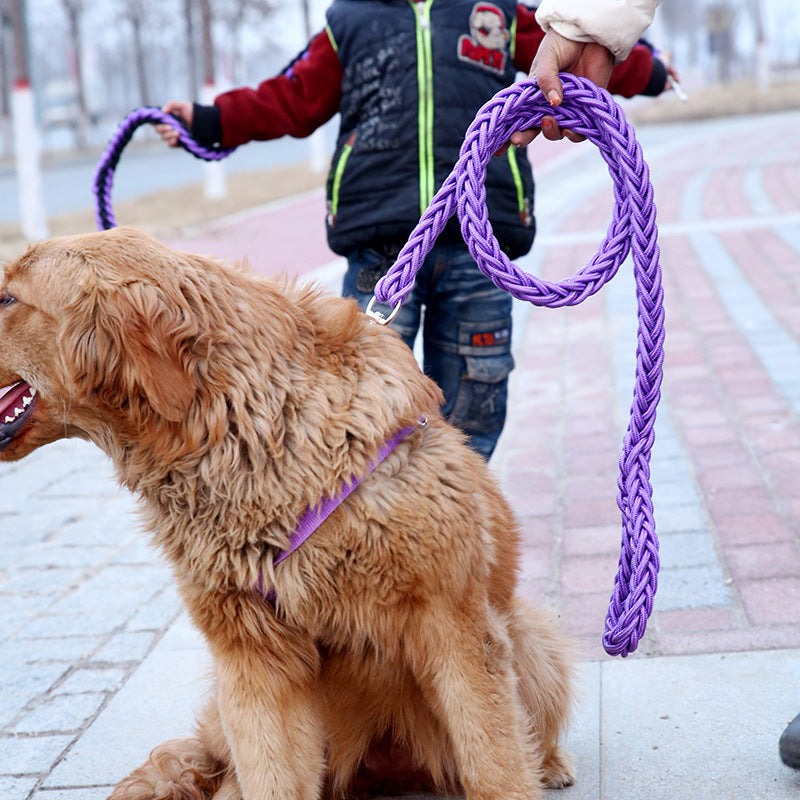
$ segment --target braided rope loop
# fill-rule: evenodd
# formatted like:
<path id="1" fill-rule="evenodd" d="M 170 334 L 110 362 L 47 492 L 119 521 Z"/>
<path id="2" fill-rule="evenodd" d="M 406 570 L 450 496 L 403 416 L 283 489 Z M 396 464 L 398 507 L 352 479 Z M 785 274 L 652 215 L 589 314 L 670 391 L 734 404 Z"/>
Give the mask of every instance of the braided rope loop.
<path id="1" fill-rule="evenodd" d="M 556 307 L 577 305 L 613 278 L 629 252 L 632 256 L 638 308 L 635 384 L 630 419 L 620 458 L 617 501 L 622 515 L 622 539 L 619 565 L 606 619 L 603 644 L 608 654 L 625 656 L 634 651 L 643 636 L 656 593 L 659 563 L 649 468 L 662 375 L 664 331 L 663 297 L 652 186 L 639 144 L 621 109 L 608 93 L 587 80 L 562 73 L 564 103 L 553 109 L 533 82 L 518 83 L 498 93 L 482 107 L 467 132 L 456 165 L 435 196 L 392 267 L 374 288 L 376 301 L 394 306 L 403 303 L 412 289 L 415 276 L 450 216 L 456 211 L 466 243 L 480 270 L 499 287 L 538 306 Z M 584 136 L 598 147 L 612 177 L 615 203 L 606 238 L 587 266 L 567 280 L 555 283 L 542 280 L 519 269 L 501 251 L 488 219 L 484 181 L 487 162 L 515 131 L 540 126 L 543 116 L 553 115 L 560 125 Z"/>
<path id="2" fill-rule="evenodd" d="M 122 152 L 132 138 L 135 131 L 144 124 L 167 124 L 173 126 L 178 132 L 178 140 L 181 146 L 194 156 L 207 161 L 221 160 L 231 154 L 235 148 L 221 149 L 206 148 L 194 140 L 178 119 L 156 107 L 142 107 L 130 113 L 120 124 L 108 144 L 98 164 L 92 186 L 95 202 L 95 213 L 98 230 L 107 230 L 116 226 L 116 220 L 112 209 L 111 196 L 114 173 Z"/>

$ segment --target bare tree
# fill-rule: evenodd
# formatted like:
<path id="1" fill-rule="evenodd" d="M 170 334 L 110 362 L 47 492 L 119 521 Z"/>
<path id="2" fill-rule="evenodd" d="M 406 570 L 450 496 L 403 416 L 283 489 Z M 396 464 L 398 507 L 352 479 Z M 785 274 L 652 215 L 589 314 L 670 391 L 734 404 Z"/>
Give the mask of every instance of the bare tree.
<path id="1" fill-rule="evenodd" d="M 11 22 L 7 0 L 0 0 L 0 117 L 5 118 L 10 114 L 9 82 L 11 71 L 8 61 L 7 33 L 11 28 Z"/>
<path id="2" fill-rule="evenodd" d="M 240 83 L 243 79 L 240 67 L 242 56 L 241 35 L 247 25 L 256 25 L 270 17 L 278 6 L 271 0 L 217 0 L 214 10 L 217 19 L 227 27 L 230 44 L 230 56 L 232 64 L 232 79 L 234 83 Z"/>
<path id="3" fill-rule="evenodd" d="M 210 0 L 199 0 L 201 19 L 202 54 L 203 60 L 203 83 L 206 87 L 215 85 L 215 63 L 212 30 L 212 13 Z"/>
<path id="4" fill-rule="evenodd" d="M 23 0 L 9 0 L 8 7 L 8 14 L 14 38 L 14 68 L 13 73 L 15 84 L 20 85 L 30 85 L 27 33 L 25 8 Z"/>
<path id="5" fill-rule="evenodd" d="M 79 118 L 77 122 L 76 136 L 77 146 L 81 148 L 86 147 L 88 122 L 88 113 L 83 65 L 83 47 L 81 21 L 87 5 L 86 0 L 61 0 L 61 5 L 67 19 L 68 35 L 74 59 L 74 72 Z"/>
<path id="6" fill-rule="evenodd" d="M 198 74 L 194 22 L 194 7 L 193 0 L 182 0 L 182 4 L 186 37 L 187 76 L 189 87 L 189 92 L 188 96 L 193 100 L 198 99 Z"/>
<path id="7" fill-rule="evenodd" d="M 4 155 L 11 150 L 12 144 L 11 126 L 10 85 L 12 70 L 9 61 L 9 35 L 11 31 L 11 20 L 8 5 L 8 0 L 0 0 L 0 155 Z"/>
<path id="8" fill-rule="evenodd" d="M 696 0 L 663 0 L 659 8 L 659 12 L 663 22 L 670 49 L 674 51 L 676 47 L 676 39 L 687 38 L 693 43 L 689 50 L 690 55 L 696 55 L 699 51 L 698 43 L 703 27 L 700 17 L 701 9 Z"/>
<path id="9" fill-rule="evenodd" d="M 147 0 L 123 0 L 123 15 L 131 27 L 132 33 L 135 67 L 140 105 L 151 105 L 150 92 L 146 64 L 146 53 L 144 43 L 144 39 L 148 17 Z"/>

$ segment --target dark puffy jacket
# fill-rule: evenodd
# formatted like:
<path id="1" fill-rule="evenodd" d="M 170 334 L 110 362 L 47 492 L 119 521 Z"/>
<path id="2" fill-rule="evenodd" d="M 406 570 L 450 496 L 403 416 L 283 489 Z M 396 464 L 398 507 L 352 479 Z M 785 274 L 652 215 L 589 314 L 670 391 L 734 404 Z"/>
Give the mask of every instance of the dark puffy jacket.
<path id="1" fill-rule="evenodd" d="M 508 0 L 487 3 L 462 0 L 336 0 L 327 11 L 327 31 L 343 69 L 340 100 L 341 126 L 328 183 L 328 237 L 331 248 L 339 254 L 375 242 L 404 242 L 437 189 L 454 167 L 466 130 L 480 107 L 497 92 L 513 82 L 516 72 L 513 60 L 516 1 Z M 486 183 L 490 222 L 501 246 L 512 259 L 530 250 L 534 235 L 532 173 L 524 151 L 510 148 L 505 156 L 490 159 Z M 443 235 L 448 239 L 461 236 L 454 220 Z"/>

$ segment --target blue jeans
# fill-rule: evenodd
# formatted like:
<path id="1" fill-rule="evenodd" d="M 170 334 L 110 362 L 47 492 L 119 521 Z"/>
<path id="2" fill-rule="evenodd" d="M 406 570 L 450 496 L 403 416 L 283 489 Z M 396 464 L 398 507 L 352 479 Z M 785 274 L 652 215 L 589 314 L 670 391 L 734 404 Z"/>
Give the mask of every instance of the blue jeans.
<path id="1" fill-rule="evenodd" d="M 423 369 L 441 388 L 445 398 L 442 413 L 449 421 L 467 434 L 470 446 L 488 460 L 502 431 L 506 416 L 508 377 L 514 365 L 511 353 L 512 296 L 496 286 L 481 273 L 464 244 L 436 244 L 418 272 L 413 290 L 391 325 L 412 349 L 422 319 L 423 353 Z M 348 267 L 343 284 L 343 295 L 357 298 L 364 309 L 373 295 L 374 285 L 394 261 L 398 248 L 359 248 L 348 254 Z"/>

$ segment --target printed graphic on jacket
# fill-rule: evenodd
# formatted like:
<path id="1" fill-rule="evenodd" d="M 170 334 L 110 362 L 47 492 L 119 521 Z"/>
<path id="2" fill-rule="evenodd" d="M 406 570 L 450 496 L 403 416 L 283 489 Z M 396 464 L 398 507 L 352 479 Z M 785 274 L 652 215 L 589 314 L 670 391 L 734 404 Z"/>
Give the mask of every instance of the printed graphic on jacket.
<path id="1" fill-rule="evenodd" d="M 458 40 L 458 56 L 461 60 L 500 74 L 504 72 L 507 58 L 510 34 L 506 24 L 505 17 L 501 9 L 492 3 L 478 2 L 473 7 L 469 18 L 470 35 L 463 34 Z"/>

